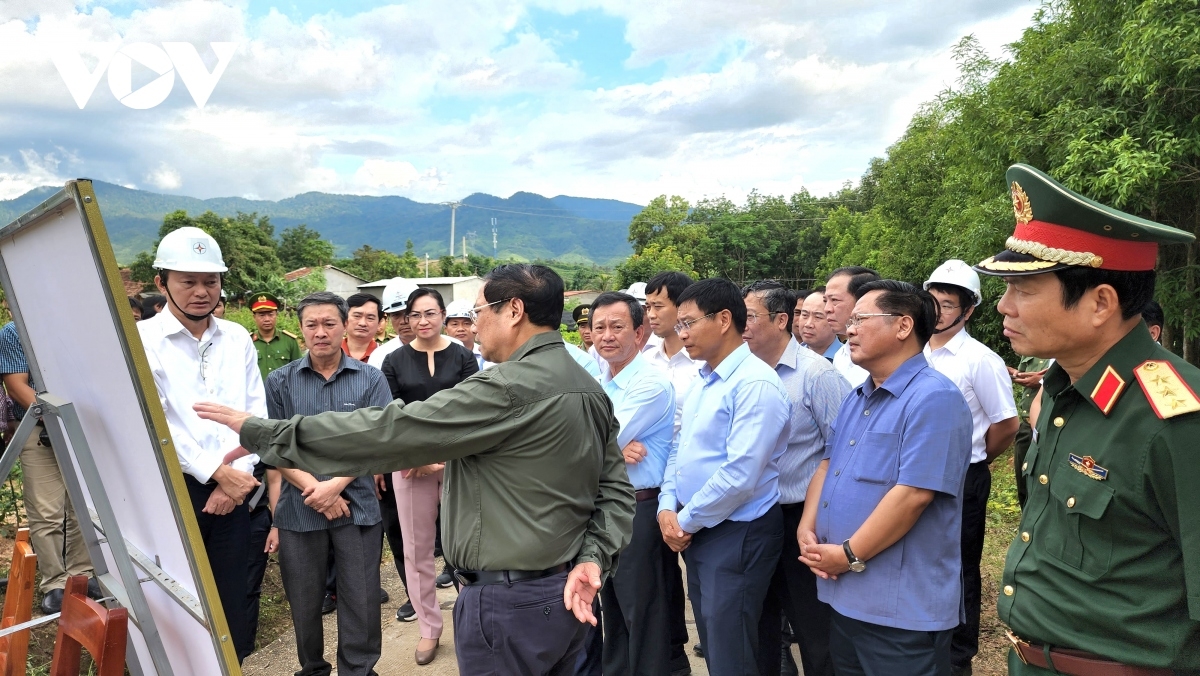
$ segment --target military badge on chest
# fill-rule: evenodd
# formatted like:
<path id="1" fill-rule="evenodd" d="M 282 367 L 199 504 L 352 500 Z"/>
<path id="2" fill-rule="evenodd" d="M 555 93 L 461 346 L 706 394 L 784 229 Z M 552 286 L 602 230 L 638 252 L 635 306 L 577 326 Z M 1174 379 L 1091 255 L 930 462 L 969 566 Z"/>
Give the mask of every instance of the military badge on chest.
<path id="1" fill-rule="evenodd" d="M 1075 470 L 1095 480 L 1101 481 L 1108 478 L 1108 471 L 1106 468 L 1099 466 L 1091 456 L 1081 456 L 1071 453 L 1069 456 L 1069 463 Z"/>

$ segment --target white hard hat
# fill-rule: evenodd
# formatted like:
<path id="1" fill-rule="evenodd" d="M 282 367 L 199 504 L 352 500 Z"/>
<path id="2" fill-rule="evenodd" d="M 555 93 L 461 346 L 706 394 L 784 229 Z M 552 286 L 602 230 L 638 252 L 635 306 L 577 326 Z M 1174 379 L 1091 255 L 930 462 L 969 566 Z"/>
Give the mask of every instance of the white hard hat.
<path id="1" fill-rule="evenodd" d="M 632 296 L 641 303 L 646 303 L 646 290 L 647 284 L 644 282 L 635 282 L 629 286 L 629 287 L 626 291 L 627 294 Z"/>
<path id="2" fill-rule="evenodd" d="M 973 268 L 961 260 L 952 259 L 945 262 L 933 271 L 928 280 L 924 282 L 923 287 L 927 291 L 932 284 L 941 284 L 957 286 L 969 290 L 975 299 L 974 306 L 981 304 L 980 278 Z"/>
<path id="3" fill-rule="evenodd" d="M 200 228 L 188 226 L 180 228 L 166 235 L 159 243 L 155 260 L 152 267 L 156 269 L 183 272 L 223 273 L 228 270 L 223 261 L 222 253 L 218 244 L 211 236 Z"/>
<path id="4" fill-rule="evenodd" d="M 446 319 L 462 318 L 471 319 L 471 311 L 473 308 L 472 304 L 464 300 L 455 300 L 446 305 Z"/>
<path id="5" fill-rule="evenodd" d="M 403 311 L 407 308 L 407 300 L 411 293 L 418 289 L 418 285 L 410 280 L 400 277 L 395 277 L 388 282 L 383 291 L 381 301 L 383 307 L 382 311 L 387 314 Z"/>

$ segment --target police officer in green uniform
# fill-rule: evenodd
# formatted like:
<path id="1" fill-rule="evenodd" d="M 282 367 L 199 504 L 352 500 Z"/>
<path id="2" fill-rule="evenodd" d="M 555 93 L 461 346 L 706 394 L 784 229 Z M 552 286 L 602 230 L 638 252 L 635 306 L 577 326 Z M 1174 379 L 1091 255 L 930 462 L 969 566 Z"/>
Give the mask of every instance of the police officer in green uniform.
<path id="1" fill-rule="evenodd" d="M 297 337 L 289 332 L 276 329 L 278 313 L 282 305 L 278 298 L 266 292 L 252 294 L 250 306 L 258 330 L 252 334 L 252 339 L 258 352 L 258 362 L 264 383 L 269 374 L 276 369 L 302 356 Z"/>
<path id="2" fill-rule="evenodd" d="M 1010 675 L 1151 676 L 1200 673 L 1200 398 L 1200 371 L 1153 341 L 1140 314 L 1153 296 L 1158 245 L 1194 241 L 1194 235 L 1114 210 L 1074 193 L 1032 167 L 1017 164 L 1006 172 L 1018 224 L 1004 251 L 977 264 L 978 272 L 1003 277 L 1008 289 L 998 304 L 1012 348 L 1019 354 L 1056 359 L 1043 378 L 1044 393 L 1032 443 L 1020 467 L 1028 493 L 1021 524 L 1008 553 L 998 601 L 999 616 L 1011 627 Z"/>

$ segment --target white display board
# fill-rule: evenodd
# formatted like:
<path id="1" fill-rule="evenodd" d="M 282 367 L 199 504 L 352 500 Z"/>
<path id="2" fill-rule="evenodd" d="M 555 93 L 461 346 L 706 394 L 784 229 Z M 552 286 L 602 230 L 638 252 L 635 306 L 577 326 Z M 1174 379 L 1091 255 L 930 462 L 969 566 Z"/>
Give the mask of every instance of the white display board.
<path id="1" fill-rule="evenodd" d="M 207 676 L 241 674 L 179 464 L 90 181 L 70 181 L 65 189 L 0 231 L 0 272 L 11 311 L 21 331 L 36 389 L 73 403 L 102 484 L 124 538 L 198 601 L 191 612 L 154 580 L 140 583 L 173 674 Z M 126 658 L 133 674 L 160 674 L 131 612 L 130 634 L 135 651 Z M 118 571 L 108 543 L 101 544 L 110 571 Z M 87 511 L 75 506 L 82 529 L 92 527 Z M 89 508 L 96 502 L 87 494 Z"/>

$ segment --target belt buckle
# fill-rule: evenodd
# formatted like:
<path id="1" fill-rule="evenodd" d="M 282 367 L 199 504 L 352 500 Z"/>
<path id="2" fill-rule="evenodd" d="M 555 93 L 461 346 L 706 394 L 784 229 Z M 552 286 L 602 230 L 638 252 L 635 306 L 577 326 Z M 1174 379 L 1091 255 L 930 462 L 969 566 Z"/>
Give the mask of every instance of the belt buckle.
<path id="1" fill-rule="evenodd" d="M 452 570 L 452 576 L 459 582 L 460 586 L 470 586 L 469 582 L 464 575 L 462 575 L 460 571 L 456 570 Z"/>
<path id="2" fill-rule="evenodd" d="M 1006 629 L 1005 632 L 1007 638 L 1012 645 L 1019 659 L 1023 664 L 1028 665 L 1028 662 L 1022 652 L 1021 647 L 1030 645 L 1028 643 L 1023 641 L 1012 632 L 1011 629 Z"/>

